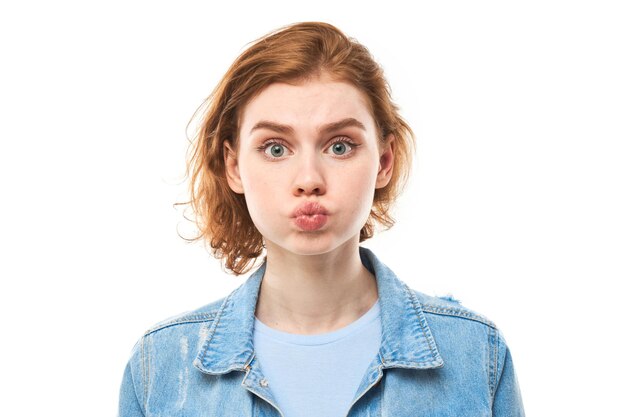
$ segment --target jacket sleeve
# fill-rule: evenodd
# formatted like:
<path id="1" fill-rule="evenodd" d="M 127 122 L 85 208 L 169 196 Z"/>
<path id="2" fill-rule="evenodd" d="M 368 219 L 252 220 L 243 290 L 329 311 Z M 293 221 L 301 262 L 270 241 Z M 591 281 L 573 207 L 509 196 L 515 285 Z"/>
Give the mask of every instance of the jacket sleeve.
<path id="1" fill-rule="evenodd" d="M 521 394 L 512 359 L 510 351 L 502 334 L 498 331 L 497 335 L 496 374 L 496 383 L 494 389 L 492 408 L 492 417 L 524 417 L 525 415 Z"/>
<path id="2" fill-rule="evenodd" d="M 145 417 L 143 402 L 144 392 L 144 371 L 143 350 L 142 348 L 144 340 L 143 336 L 135 345 L 132 350 L 130 358 L 125 368 L 123 375 L 119 394 L 118 417 Z"/>

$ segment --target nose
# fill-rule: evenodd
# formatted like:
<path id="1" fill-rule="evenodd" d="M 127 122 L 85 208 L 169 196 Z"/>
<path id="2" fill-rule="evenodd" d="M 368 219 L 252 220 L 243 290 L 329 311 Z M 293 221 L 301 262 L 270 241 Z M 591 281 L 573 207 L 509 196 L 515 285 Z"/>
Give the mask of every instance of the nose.
<path id="1" fill-rule="evenodd" d="M 322 170 L 320 158 L 315 155 L 311 155 L 300 158 L 296 171 L 293 187 L 294 195 L 298 196 L 303 195 L 322 195 L 326 193 L 326 184 Z"/>

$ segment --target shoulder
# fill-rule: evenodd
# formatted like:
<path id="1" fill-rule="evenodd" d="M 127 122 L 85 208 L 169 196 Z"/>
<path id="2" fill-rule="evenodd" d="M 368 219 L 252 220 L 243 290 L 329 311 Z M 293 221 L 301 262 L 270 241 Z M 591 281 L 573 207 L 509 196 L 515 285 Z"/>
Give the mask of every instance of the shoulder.
<path id="1" fill-rule="evenodd" d="M 460 301 L 450 296 L 431 296 L 413 289 L 409 289 L 417 303 L 415 308 L 420 308 L 431 332 L 441 350 L 448 351 L 448 355 L 452 355 L 462 347 L 466 349 L 477 349 L 482 351 L 487 350 L 494 353 L 489 353 L 495 363 L 504 359 L 502 355 L 508 348 L 501 331 L 495 323 L 484 315 L 462 305 Z"/>
<path id="2" fill-rule="evenodd" d="M 166 318 L 154 323 L 152 326 L 148 327 L 144 333 L 144 336 L 151 335 L 164 329 L 175 327 L 205 323 L 213 321 L 224 301 L 226 297 L 223 297 L 219 299 L 195 309 L 186 311 Z"/>
<path id="3" fill-rule="evenodd" d="M 205 338 L 226 297 L 222 297 L 203 306 L 177 314 L 161 320 L 148 327 L 136 340 L 129 359 L 135 375 L 143 375 L 143 379 L 147 378 L 148 370 L 155 367 L 158 363 L 166 367 L 182 354 L 186 356 L 198 348 Z"/>
<path id="4" fill-rule="evenodd" d="M 463 370 L 464 373 L 467 368 L 467 358 L 471 357 L 484 369 L 488 369 L 489 375 L 488 382 L 491 396 L 493 396 L 500 380 L 509 354 L 509 349 L 501 330 L 497 327 L 495 323 L 484 315 L 462 305 L 460 301 L 451 296 L 432 296 L 410 289 L 428 324 L 440 353 L 447 363 L 448 369 L 454 368 Z"/>
<path id="5" fill-rule="evenodd" d="M 413 289 L 409 289 L 421 306 L 423 313 L 433 319 L 439 316 L 439 318 L 453 320 L 458 322 L 467 321 L 481 324 L 496 330 L 497 328 L 494 322 L 482 314 L 466 307 L 461 304 L 461 302 L 450 295 L 446 296 L 432 296 Z"/>
<path id="6" fill-rule="evenodd" d="M 176 369 L 182 361 L 187 361 L 194 352 L 199 347 L 218 313 L 226 298 L 225 296 L 201 307 L 174 315 L 154 323 L 139 336 L 132 348 L 125 373 L 124 387 L 136 396 L 145 409 L 148 396 L 149 388 L 155 381 L 154 375 L 160 374 L 161 382 L 168 378 L 174 378 L 172 371 Z"/>

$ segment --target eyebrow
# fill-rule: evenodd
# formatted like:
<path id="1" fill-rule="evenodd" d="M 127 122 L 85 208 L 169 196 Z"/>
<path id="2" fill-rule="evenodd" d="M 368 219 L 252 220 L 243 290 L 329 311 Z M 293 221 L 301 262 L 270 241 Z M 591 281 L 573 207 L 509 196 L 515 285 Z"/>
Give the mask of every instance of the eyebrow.
<path id="1" fill-rule="evenodd" d="M 356 127 L 366 131 L 365 126 L 361 122 L 354 118 L 346 118 L 339 121 L 326 124 L 322 126 L 317 131 L 322 134 L 326 134 L 334 132 L 347 127 Z M 258 129 L 267 129 L 283 134 L 293 134 L 295 130 L 291 126 L 265 120 L 261 120 L 254 125 L 250 131 L 250 134 Z"/>

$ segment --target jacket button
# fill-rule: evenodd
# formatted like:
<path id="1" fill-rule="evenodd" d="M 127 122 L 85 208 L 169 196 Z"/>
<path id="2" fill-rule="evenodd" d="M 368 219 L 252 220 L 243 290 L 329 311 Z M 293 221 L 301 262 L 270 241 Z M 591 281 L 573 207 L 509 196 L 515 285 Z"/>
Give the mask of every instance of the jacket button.
<path id="1" fill-rule="evenodd" d="M 267 387 L 268 385 L 268 381 L 264 378 L 260 380 L 260 385 L 263 387 Z"/>

